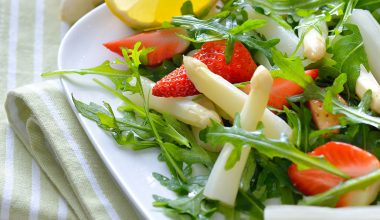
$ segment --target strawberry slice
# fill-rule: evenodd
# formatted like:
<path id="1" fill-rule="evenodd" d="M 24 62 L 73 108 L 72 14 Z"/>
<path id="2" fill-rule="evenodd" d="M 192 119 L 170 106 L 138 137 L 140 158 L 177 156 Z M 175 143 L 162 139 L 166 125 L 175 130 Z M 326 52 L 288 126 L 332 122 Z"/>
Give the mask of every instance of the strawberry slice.
<path id="1" fill-rule="evenodd" d="M 164 29 L 153 31 L 140 33 L 135 35 L 130 36 L 103 44 L 107 48 L 112 51 L 122 56 L 121 48 L 133 48 L 136 42 L 141 42 L 141 48 L 145 48 L 152 47 L 156 49 L 148 54 L 148 64 L 146 65 L 153 66 L 161 63 L 165 60 L 172 58 L 174 55 L 183 53 L 189 46 L 190 42 L 178 36 L 177 34 L 186 35 L 186 30 L 179 28 L 171 28 L 169 29 Z"/>
<path id="2" fill-rule="evenodd" d="M 368 174 L 380 168 L 380 162 L 375 156 L 364 150 L 355 146 L 349 144 L 338 142 L 329 142 L 317 148 L 309 154 L 315 156 L 323 156 L 328 161 L 342 171 L 354 178 Z M 301 192 L 306 195 L 315 195 L 326 191 L 336 186 L 345 180 L 342 178 L 318 169 L 298 170 L 296 165 L 292 164 L 288 170 L 288 174 L 293 185 Z M 370 186 L 365 189 L 352 191 L 341 196 L 336 206 L 336 207 L 359 205 L 367 205 L 373 202 L 377 195 L 380 185 L 377 183 Z"/>
<path id="3" fill-rule="evenodd" d="M 343 116 L 342 114 L 334 114 L 330 113 L 326 110 L 323 107 L 323 102 L 320 100 L 311 100 L 307 102 L 307 105 L 310 110 L 312 114 L 312 118 L 317 128 L 320 130 L 339 125 L 339 118 Z M 339 129 L 334 129 L 336 130 L 332 130 L 324 135 L 324 137 L 326 137 L 331 134 L 334 134 L 339 133 Z M 347 105 L 347 102 L 339 95 L 337 95 L 338 100 L 342 103 L 346 105 Z"/>
<path id="4" fill-rule="evenodd" d="M 194 54 L 194 57 L 205 63 L 212 72 L 221 76 L 230 82 L 235 83 L 249 81 L 257 67 L 249 52 L 241 42 L 235 42 L 231 59 L 229 64 L 227 64 L 224 53 L 226 48 L 226 41 L 224 40 L 209 42 L 204 43 L 198 52 Z M 183 64 L 182 66 L 170 73 L 155 84 L 152 90 L 152 94 L 156 96 L 167 97 L 181 97 L 195 95 L 199 93 L 195 88 L 191 81 L 187 77 Z"/>
<path id="5" fill-rule="evenodd" d="M 284 79 L 280 78 L 275 78 L 277 79 L 274 79 L 269 99 L 268 104 L 268 106 L 283 110 L 283 106 L 289 106 L 289 104 L 287 100 L 287 97 L 298 95 L 303 93 L 303 88 L 297 84 L 289 80 Z M 305 73 L 306 74 L 310 76 L 315 80 L 318 76 L 318 69 L 314 69 L 310 70 L 306 70 Z M 248 94 L 251 88 L 251 87 L 250 83 L 245 87 L 241 90 Z"/>

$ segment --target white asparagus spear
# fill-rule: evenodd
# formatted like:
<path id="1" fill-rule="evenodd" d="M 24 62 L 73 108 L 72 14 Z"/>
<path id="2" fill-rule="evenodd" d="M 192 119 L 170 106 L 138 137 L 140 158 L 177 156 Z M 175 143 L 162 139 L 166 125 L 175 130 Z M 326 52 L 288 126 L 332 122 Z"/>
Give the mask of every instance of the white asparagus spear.
<path id="1" fill-rule="evenodd" d="M 207 67 L 207 66 L 200 61 L 194 58 L 185 56 L 184 59 L 184 63 L 188 77 L 194 84 L 197 89 L 227 113 L 230 117 L 234 117 L 236 113 L 240 112 L 248 96 L 243 92 L 220 76 L 211 72 Z M 280 138 L 283 133 L 290 138 L 292 130 L 286 122 L 276 115 L 267 109 L 266 109 L 261 120 L 264 125 L 264 134 L 270 138 Z"/>
<path id="2" fill-rule="evenodd" d="M 264 211 L 264 219 L 267 220 L 319 220 L 323 219 L 336 220 L 376 220 L 380 219 L 380 206 L 362 207 L 333 208 L 323 207 L 304 206 L 286 205 L 277 205 L 275 206 L 267 206 Z"/>
<path id="3" fill-rule="evenodd" d="M 369 11 L 365 10 L 358 9 L 354 9 L 350 18 L 350 22 L 354 24 L 358 25 L 361 34 L 363 39 L 364 45 L 365 50 L 368 57 L 368 60 L 371 71 L 379 84 L 380 82 L 380 64 L 379 60 L 380 48 L 380 43 L 379 39 L 380 33 L 380 26 L 373 16 Z"/>
<path id="4" fill-rule="evenodd" d="M 222 146 L 211 146 L 211 145 L 206 143 L 201 140 L 200 141 L 199 135 L 200 131 L 204 129 L 202 128 L 192 126 L 192 132 L 198 144 L 202 147 L 208 151 L 213 152 L 220 152 L 222 148 Z M 195 102 L 210 110 L 217 112 L 215 107 L 214 103 L 207 98 L 208 97 L 202 96 L 204 97 L 197 98 L 193 101 Z M 220 115 L 219 112 L 218 114 Z"/>
<path id="5" fill-rule="evenodd" d="M 299 38 L 296 35 L 292 29 L 287 29 L 276 22 L 276 21 L 269 17 L 258 13 L 249 6 L 245 8 L 248 14 L 248 19 L 262 19 L 267 21 L 266 25 L 260 28 L 256 29 L 257 32 L 265 36 L 266 39 L 272 39 L 279 38 L 280 42 L 276 45 L 276 49 L 280 51 L 289 55 L 293 54 L 299 42 Z M 302 46 L 297 51 L 296 55 L 303 58 L 303 50 Z"/>
<path id="6" fill-rule="evenodd" d="M 219 155 L 210 175 L 204 191 L 204 195 L 209 198 L 220 201 L 230 206 L 234 206 L 242 174 L 250 152 L 250 146 L 244 146 L 242 150 L 240 160 L 230 169 L 225 171 L 225 165 L 234 147 L 228 143 L 224 145 L 222 152 Z M 272 86 L 273 80 L 268 70 L 263 66 L 259 66 L 255 72 L 251 80 L 252 88 L 245 103 L 241 112 L 241 125 L 243 129 L 250 131 L 255 130 L 258 123 L 262 117 L 267 105 L 269 98 L 270 91 Z"/>
<path id="7" fill-rule="evenodd" d="M 303 44 L 304 51 L 304 56 L 310 60 L 311 62 L 315 62 L 319 60 L 325 56 L 326 52 L 326 42 L 327 34 L 328 30 L 326 22 L 319 22 L 318 25 L 318 30 L 314 28 L 308 31 L 308 26 L 302 27 L 307 21 L 307 19 L 301 19 L 300 23 L 301 27 L 298 34 L 299 38 L 301 38 L 303 34 L 304 35 Z"/>
<path id="8" fill-rule="evenodd" d="M 380 86 L 379 84 L 371 73 L 367 71 L 363 65 L 361 65 L 360 74 L 356 82 L 356 94 L 362 99 L 366 91 L 371 90 L 372 92 L 372 96 L 371 109 L 376 112 L 380 114 Z"/>
<path id="9" fill-rule="evenodd" d="M 272 69 L 272 66 L 269 60 L 261 51 L 257 51 L 254 55 L 254 60 L 258 63 L 264 66 L 268 69 Z"/>
<path id="10" fill-rule="evenodd" d="M 172 98 L 156 97 L 151 94 L 151 90 L 155 83 L 146 78 L 141 77 L 142 84 L 145 96 L 149 103 L 150 108 L 157 111 L 161 113 L 169 113 L 179 120 L 190 125 L 201 128 L 205 128 L 210 123 L 210 119 L 220 122 L 221 120 L 219 116 L 215 111 L 208 109 L 197 103 L 193 101 L 189 98 Z M 124 94 L 135 103 L 139 105 L 143 105 L 143 98 L 138 94 L 132 94 L 128 93 Z"/>

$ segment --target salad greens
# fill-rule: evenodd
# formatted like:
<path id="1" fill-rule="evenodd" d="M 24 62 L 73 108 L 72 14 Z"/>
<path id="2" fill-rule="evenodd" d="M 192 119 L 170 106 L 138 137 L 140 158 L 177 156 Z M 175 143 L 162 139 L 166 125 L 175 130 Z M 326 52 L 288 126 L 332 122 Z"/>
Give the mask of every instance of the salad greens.
<path id="1" fill-rule="evenodd" d="M 231 60 L 235 40 L 242 42 L 252 54 L 260 52 L 271 62 L 271 76 L 292 81 L 303 88 L 303 94 L 289 98 L 290 106 L 283 109 L 270 109 L 285 119 L 293 130 L 292 136 L 273 140 L 264 136 L 262 123 L 256 131 L 248 132 L 241 128 L 238 113 L 231 127 L 226 120 L 224 125 L 214 121 L 199 133 L 200 139 L 208 144 L 215 146 L 231 143 L 234 147 L 226 165 L 227 169 L 233 167 L 240 158 L 242 148 L 247 145 L 252 148 L 243 173 L 235 207 L 228 207 L 219 202 L 206 198 L 203 193 L 210 172 L 218 154 L 204 149 L 189 126 L 167 113 L 160 113 L 149 108 L 149 97 L 143 87 L 142 76 L 157 81 L 180 65 L 182 61 L 179 56 L 156 67 L 145 67 L 147 55 L 155 49 L 149 48 L 139 49 L 142 44 L 138 43 L 131 49 L 122 49 L 123 59 L 105 62 L 97 67 L 78 70 L 69 70 L 44 73 L 44 77 L 66 74 L 99 75 L 108 78 L 115 85 L 112 87 L 101 79 L 93 79 L 96 83 L 122 101 L 123 105 L 117 107 L 117 111 L 105 101 L 102 105 L 94 103 L 87 104 L 71 96 L 74 104 L 79 113 L 96 123 L 101 129 L 110 134 L 121 147 L 136 150 L 157 147 L 161 150 L 159 160 L 166 163 L 172 176 L 168 177 L 153 172 L 153 177 L 165 187 L 178 195 L 177 199 L 168 199 L 155 194 L 153 206 L 162 208 L 168 216 L 174 219 L 209 219 L 216 213 L 222 214 L 228 219 L 252 219 L 263 220 L 266 200 L 277 198 L 284 204 L 295 204 L 335 206 L 338 197 L 354 189 L 362 189 L 380 180 L 379 171 L 354 179 L 335 167 L 322 157 L 313 157 L 306 154 L 315 148 L 330 141 L 340 141 L 359 146 L 380 158 L 380 117 L 370 110 L 372 99 L 372 90 L 367 91 L 361 101 L 355 94 L 356 83 L 362 65 L 369 70 L 369 64 L 362 37 L 357 26 L 348 22 L 353 8 L 360 8 L 379 14 L 380 0 L 227 0 L 216 15 L 201 19 L 194 16 L 191 2 L 187 0 L 181 9 L 183 16 L 173 17 L 171 25 L 188 29 L 188 36 L 180 36 L 192 42 L 191 49 L 198 48 L 204 42 L 225 39 L 227 44 L 225 54 L 227 62 Z M 319 195 L 303 197 L 294 187 L 287 174 L 287 169 L 292 162 L 301 170 L 316 168 L 349 180 Z M 308 31 L 298 35 L 300 39 L 293 54 L 284 54 L 275 47 L 281 40 L 277 38 L 269 39 L 255 31 L 266 26 L 267 20 L 249 18 L 248 7 L 270 17 L 285 29 L 297 33 L 302 27 Z M 329 30 L 326 43 L 327 53 L 319 62 L 310 63 L 303 57 L 296 56 L 308 32 L 314 29 L 321 33 L 317 25 L 321 22 L 325 22 Z M 313 114 L 306 103 L 311 100 L 319 100 L 323 102 L 323 108 L 328 112 L 340 116 L 338 125 L 318 130 L 312 120 Z M 319 69 L 319 76 L 315 81 L 305 73 L 305 69 Z M 141 96 L 142 104 L 136 104 L 125 94 L 137 94 Z M 207 171 L 201 175 L 194 175 L 193 171 L 198 165 Z M 338 94 L 345 99 L 346 104 L 339 99 Z M 245 87 L 244 82 L 236 86 Z M 302 18 L 307 20 L 300 25 Z"/>
<path id="2" fill-rule="evenodd" d="M 235 147 L 235 151 L 238 155 L 235 157 L 230 156 L 228 160 L 236 160 L 230 163 L 236 162 L 240 158 L 239 154 L 243 146 L 247 144 L 259 152 L 260 154 L 265 156 L 270 159 L 275 157 L 284 158 L 293 162 L 301 169 L 319 168 L 320 169 L 344 178 L 350 178 L 345 174 L 338 170 L 333 166 L 322 159 L 306 155 L 300 151 L 291 143 L 285 137 L 279 140 L 268 139 L 263 134 L 263 130 L 258 130 L 254 132 L 249 132 L 239 128 L 239 115 L 235 119 L 235 124 L 231 127 L 225 127 L 214 121 L 211 126 L 204 130 L 200 135 L 203 140 L 216 145 L 226 143 L 232 143 Z"/>

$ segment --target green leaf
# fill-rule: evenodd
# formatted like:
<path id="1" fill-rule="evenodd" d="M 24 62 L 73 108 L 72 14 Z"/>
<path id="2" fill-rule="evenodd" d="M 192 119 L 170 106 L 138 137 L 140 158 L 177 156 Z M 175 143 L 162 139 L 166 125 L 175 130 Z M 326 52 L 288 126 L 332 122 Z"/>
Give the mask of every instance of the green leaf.
<path id="1" fill-rule="evenodd" d="M 171 179 L 155 172 L 152 174 L 155 179 L 160 182 L 161 185 L 169 189 L 170 190 L 180 194 L 186 194 L 190 191 L 189 190 L 186 184 L 184 184 L 177 179 L 175 178 L 171 178 Z"/>
<path id="2" fill-rule="evenodd" d="M 248 2 L 250 2 L 252 6 L 256 7 L 260 7 L 264 9 L 267 13 L 271 12 L 282 15 L 292 15 L 297 14 L 297 11 L 301 10 L 306 11 L 306 10 L 314 12 L 320 9 L 321 8 L 333 3 L 335 4 L 340 3 L 343 1 L 335 0 L 314 0 L 310 1 L 300 0 L 282 0 L 278 1 L 270 0 L 248 0 Z"/>
<path id="3" fill-rule="evenodd" d="M 244 167 L 243 173 L 241 179 L 240 189 L 244 192 L 248 192 L 250 190 L 251 186 L 251 182 L 256 170 L 256 166 L 257 166 L 255 159 L 252 153 L 250 153 L 247 160 L 245 168 Z"/>
<path id="4" fill-rule="evenodd" d="M 371 11 L 372 11 L 376 10 L 380 8 L 380 0 L 359 0 L 357 4 L 356 5 L 357 8 L 365 9 Z"/>
<path id="5" fill-rule="evenodd" d="M 292 143 L 296 143 L 294 144 L 298 147 L 301 146 L 302 140 L 302 122 L 296 112 L 293 111 L 289 109 L 285 106 L 284 109 L 284 111 L 287 117 L 287 122 L 292 129 Z"/>
<path id="6" fill-rule="evenodd" d="M 234 149 L 231 151 L 229 156 L 227 160 L 224 168 L 225 170 L 229 170 L 233 168 L 234 166 L 240 159 L 242 147 L 239 146 L 239 147 L 232 148 Z"/>
<path id="7" fill-rule="evenodd" d="M 227 143 L 231 143 L 238 148 L 248 145 L 255 149 L 260 153 L 270 158 L 278 157 L 287 159 L 296 164 L 300 169 L 317 168 L 342 177 L 344 178 L 348 178 L 348 176 L 323 159 L 310 156 L 300 151 L 291 143 L 286 139 L 277 140 L 266 138 L 262 133 L 262 131 L 248 132 L 236 126 L 230 127 L 224 127 L 214 121 L 210 127 L 202 131 L 204 134 L 202 136 L 207 138 L 207 142 L 215 145 Z"/>
<path id="8" fill-rule="evenodd" d="M 276 64 L 279 69 L 280 70 L 275 70 L 271 72 L 273 77 L 278 77 L 286 79 L 292 81 L 296 83 L 300 86 L 304 88 L 309 84 L 313 82 L 312 78 L 309 76 L 305 74 L 304 68 L 301 59 L 297 57 L 287 57 L 279 51 L 275 49 L 272 49 L 273 59 L 274 63 Z"/>
<path id="9" fill-rule="evenodd" d="M 184 197 L 174 200 L 172 200 L 168 202 L 168 206 L 175 209 L 180 209 L 182 213 L 187 213 L 196 218 L 198 217 L 198 216 L 201 212 L 201 202 L 206 198 L 203 194 L 203 188 L 199 188 L 191 192 L 193 197 Z"/>
<path id="10" fill-rule="evenodd" d="M 172 143 L 165 143 L 165 147 L 166 149 L 172 156 L 176 161 L 181 161 L 189 165 L 194 164 L 201 164 L 205 165 L 212 168 L 213 162 L 207 152 L 202 148 L 196 145 L 194 145 L 190 148 L 186 148 L 180 147 Z"/>
<path id="11" fill-rule="evenodd" d="M 375 117 L 367 113 L 363 110 L 363 108 L 347 106 L 343 104 L 338 100 L 335 98 L 333 98 L 333 105 L 334 103 L 333 112 L 335 114 L 344 114 L 349 122 L 359 124 L 365 124 L 370 125 L 376 128 L 380 129 L 380 119 L 379 117 Z M 362 106 L 364 105 L 360 105 L 358 106 Z M 366 100 L 363 101 L 367 102 Z"/>
<path id="12" fill-rule="evenodd" d="M 372 98 L 372 92 L 371 90 L 367 90 L 364 94 L 361 100 L 361 101 L 358 106 L 358 109 L 363 112 L 369 112 L 370 106 L 371 106 Z"/>
<path id="13" fill-rule="evenodd" d="M 88 105 L 74 98 L 73 94 L 72 96 L 72 99 L 75 106 L 79 113 L 80 113 L 85 117 L 98 123 L 100 123 L 100 121 L 97 115 L 99 113 L 109 114 L 109 112 L 103 107 L 97 104 L 92 102 L 89 104 Z"/>
<path id="14" fill-rule="evenodd" d="M 260 201 L 252 194 L 248 192 L 244 192 L 240 190 L 237 197 L 236 202 L 236 208 L 238 211 L 247 213 L 249 215 L 249 219 L 256 220 L 264 220 L 264 208 L 265 208 L 264 204 Z M 244 219 L 244 217 L 241 218 Z"/>
<path id="15" fill-rule="evenodd" d="M 341 37 L 337 41 L 332 44 L 332 50 L 333 58 L 336 62 L 335 68 L 342 73 L 346 73 L 348 86 L 351 92 L 355 94 L 356 81 L 360 73 L 360 65 L 364 65 L 368 69 L 369 69 L 367 56 L 365 52 L 362 38 L 359 30 L 357 26 L 352 24 L 346 24 L 345 26 L 350 33 Z"/>
<path id="16" fill-rule="evenodd" d="M 326 88 L 326 92 L 325 97 L 323 103 L 323 108 L 329 112 L 332 113 L 333 111 L 333 104 L 332 100 L 334 96 L 335 97 L 340 93 L 344 91 L 344 86 L 347 81 L 347 75 L 345 74 L 340 74 L 334 81 L 332 86 Z"/>
<path id="17" fill-rule="evenodd" d="M 124 78 L 129 77 L 131 73 L 127 70 L 119 70 L 115 69 L 110 65 L 114 64 L 114 62 L 106 61 L 100 65 L 96 67 L 92 68 L 78 69 L 71 70 L 57 71 L 49 72 L 41 74 L 42 77 L 48 77 L 58 75 L 75 74 L 84 75 L 93 74 L 114 78 Z"/>
<path id="18" fill-rule="evenodd" d="M 182 218 L 188 215 L 192 217 L 189 219 L 208 219 L 217 209 L 217 203 L 208 202 L 203 194 L 204 185 L 205 185 L 207 181 L 207 177 L 200 176 L 196 177 L 189 178 L 187 183 L 183 183 L 179 184 L 179 182 L 175 180 L 171 180 L 159 174 L 155 174 L 155 178 L 159 180 L 164 186 L 176 189 L 181 188 L 180 193 L 181 196 L 179 198 L 172 200 L 166 199 L 160 196 L 154 195 L 156 201 L 152 204 L 157 207 L 165 207 L 172 214 L 178 219 L 178 217 Z"/>
<path id="19" fill-rule="evenodd" d="M 140 67 L 140 72 L 141 76 L 143 76 L 155 82 L 156 82 L 168 74 L 173 71 L 178 67 L 173 61 L 165 60 L 161 65 L 154 67 L 150 67 L 146 66 Z"/>
<path id="20" fill-rule="evenodd" d="M 242 34 L 253 30 L 264 26 L 266 24 L 266 20 L 256 19 L 258 20 L 248 20 L 246 21 L 242 24 L 238 26 L 236 26 L 229 30 L 229 33 L 234 34 L 232 35 Z"/>
<path id="21" fill-rule="evenodd" d="M 134 118 L 129 115 L 125 115 L 125 118 L 121 119 L 116 119 L 111 111 L 110 107 L 106 102 L 105 104 L 107 108 L 105 108 L 96 104 L 92 103 L 88 105 L 72 97 L 75 106 L 79 113 L 91 120 L 96 122 L 98 126 L 106 131 L 110 132 L 118 144 L 122 145 L 123 147 L 128 148 L 135 150 L 139 150 L 152 147 L 156 147 L 157 143 L 153 139 L 151 131 L 141 119 Z"/>
<path id="22" fill-rule="evenodd" d="M 186 0 L 183 4 L 181 8 L 181 14 L 184 15 L 194 15 L 193 6 L 192 2 L 190 0 Z"/>

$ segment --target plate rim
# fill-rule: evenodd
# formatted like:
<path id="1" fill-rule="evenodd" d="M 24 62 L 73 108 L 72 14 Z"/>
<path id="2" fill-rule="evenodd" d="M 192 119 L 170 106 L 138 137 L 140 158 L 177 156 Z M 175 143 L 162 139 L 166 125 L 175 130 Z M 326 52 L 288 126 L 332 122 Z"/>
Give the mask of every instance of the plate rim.
<path id="1" fill-rule="evenodd" d="M 132 205 L 136 213 L 139 218 L 144 219 L 150 219 L 151 216 L 143 209 L 143 205 L 133 196 L 131 192 L 132 190 L 129 186 L 122 183 L 118 173 L 112 165 L 110 160 L 107 159 L 103 153 L 100 153 L 99 149 L 95 140 L 89 129 L 86 129 L 85 120 L 88 120 L 81 115 L 76 109 L 74 104 L 72 100 L 71 93 L 68 84 L 69 83 L 65 76 L 60 76 L 59 80 L 62 86 L 67 100 L 72 110 L 79 122 L 81 126 L 96 152 L 101 159 L 103 164 L 104 164 L 114 180 Z M 106 3 L 103 3 L 90 11 L 79 19 L 66 33 L 62 39 L 59 47 L 57 59 L 57 64 L 58 70 L 64 70 L 62 62 L 63 62 L 64 45 L 68 42 L 68 40 L 72 33 L 85 22 L 90 19 L 95 15 L 107 9 Z"/>

